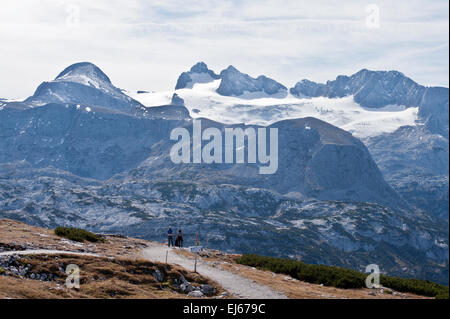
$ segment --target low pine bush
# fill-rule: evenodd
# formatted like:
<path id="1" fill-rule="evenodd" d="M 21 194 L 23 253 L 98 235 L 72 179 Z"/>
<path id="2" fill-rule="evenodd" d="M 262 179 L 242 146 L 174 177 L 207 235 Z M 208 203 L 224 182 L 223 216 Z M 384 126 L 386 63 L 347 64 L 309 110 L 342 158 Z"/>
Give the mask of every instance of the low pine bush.
<path id="1" fill-rule="evenodd" d="M 426 280 L 412 279 L 384 276 L 380 276 L 380 284 L 391 289 L 402 292 L 408 292 L 420 295 L 432 297 L 448 299 L 449 297 L 449 292 L 448 287 Z"/>
<path id="2" fill-rule="evenodd" d="M 92 242 L 105 242 L 104 238 L 98 235 L 83 229 L 67 227 L 57 227 L 54 232 L 58 236 L 66 238 L 74 241 L 81 242 L 87 241 Z"/>
<path id="3" fill-rule="evenodd" d="M 363 273 L 353 270 L 340 267 L 320 265 L 306 264 L 302 262 L 288 259 L 260 256 L 253 254 L 246 254 L 236 260 L 237 263 L 265 270 L 288 275 L 299 280 L 315 284 L 322 284 L 326 286 L 331 286 L 344 289 L 359 288 L 365 287 L 365 280 L 368 274 Z M 401 292 L 412 293 L 425 296 L 449 299 L 449 293 L 448 287 L 426 280 L 410 279 L 386 276 L 382 275 L 380 278 L 380 284 L 385 287 Z"/>

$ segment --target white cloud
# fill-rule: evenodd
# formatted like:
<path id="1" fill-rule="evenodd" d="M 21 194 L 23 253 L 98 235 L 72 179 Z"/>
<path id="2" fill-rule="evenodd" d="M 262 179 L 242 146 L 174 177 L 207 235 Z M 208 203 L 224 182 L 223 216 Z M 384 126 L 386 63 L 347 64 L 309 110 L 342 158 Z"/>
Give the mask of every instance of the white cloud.
<path id="1" fill-rule="evenodd" d="M 448 85 L 448 1 L 405 0 L 399 1 L 348 1 L 338 4 L 334 1 L 263 0 L 243 1 L 194 0 L 174 1 L 121 1 L 91 0 L 65 1 L 1 0 L 0 39 L 1 51 L 0 66 L 0 97 L 14 98 L 30 95 L 40 82 L 53 78 L 65 67 L 75 62 L 84 61 L 94 62 L 105 71 L 116 85 L 128 89 L 164 90 L 174 87 L 178 75 L 200 59 L 217 71 L 231 64 L 252 75 L 266 74 L 290 86 L 303 77 L 325 82 L 339 74 L 350 74 L 362 68 L 383 69 L 398 69 L 423 85 Z M 380 8 L 380 29 L 370 30 L 365 25 L 365 5 L 375 2 Z M 79 7 L 79 26 L 73 29 L 73 9 L 73 5 Z"/>

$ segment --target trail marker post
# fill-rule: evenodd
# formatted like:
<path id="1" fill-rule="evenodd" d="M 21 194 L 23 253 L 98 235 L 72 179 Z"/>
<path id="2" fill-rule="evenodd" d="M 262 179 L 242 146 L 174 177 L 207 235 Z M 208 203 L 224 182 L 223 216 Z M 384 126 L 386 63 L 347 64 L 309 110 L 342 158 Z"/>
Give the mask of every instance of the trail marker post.
<path id="1" fill-rule="evenodd" d="M 195 259 L 194 268 L 194 272 L 197 273 L 197 253 L 195 253 Z"/>
<path id="2" fill-rule="evenodd" d="M 198 249 L 197 248 L 194 252 L 195 256 L 194 271 L 196 274 L 197 272 L 197 261 Z M 196 232 L 195 237 L 195 244 L 196 248 L 199 246 L 198 235 Z"/>

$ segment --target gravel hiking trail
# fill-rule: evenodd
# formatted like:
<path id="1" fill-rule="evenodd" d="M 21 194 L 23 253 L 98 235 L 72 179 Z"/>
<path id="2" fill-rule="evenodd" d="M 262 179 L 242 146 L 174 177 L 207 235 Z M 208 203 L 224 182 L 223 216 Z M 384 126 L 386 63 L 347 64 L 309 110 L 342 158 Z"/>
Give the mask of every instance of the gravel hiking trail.
<path id="1" fill-rule="evenodd" d="M 244 299 L 288 299 L 285 295 L 270 288 L 259 284 L 253 281 L 228 271 L 215 268 L 199 258 L 197 261 L 197 271 L 198 273 L 215 281 L 225 289 L 229 291 L 233 296 Z M 194 258 L 189 258 L 176 253 L 176 249 L 166 247 L 168 246 L 157 244 L 152 244 L 147 248 L 143 249 L 142 254 L 145 259 L 158 262 L 165 262 L 166 258 L 166 252 L 168 251 L 167 263 L 171 264 L 176 264 L 188 270 L 194 270 Z"/>

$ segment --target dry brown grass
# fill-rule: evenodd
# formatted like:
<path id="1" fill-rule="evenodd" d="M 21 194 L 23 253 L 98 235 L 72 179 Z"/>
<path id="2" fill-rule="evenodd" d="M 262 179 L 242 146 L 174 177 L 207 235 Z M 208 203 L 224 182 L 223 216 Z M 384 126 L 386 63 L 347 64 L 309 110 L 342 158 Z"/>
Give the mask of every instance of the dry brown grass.
<path id="1" fill-rule="evenodd" d="M 29 255 L 18 258 L 23 265 L 30 265 L 30 273 L 50 273 L 58 277 L 55 281 L 49 282 L 0 275 L 0 298 L 187 298 L 186 294 L 180 292 L 173 284 L 174 278 L 179 279 L 182 274 L 192 285 L 208 284 L 216 288 L 219 294 L 224 291 L 216 283 L 195 273 L 189 272 L 180 267 L 138 259 L 142 249 L 148 246 L 148 241 L 134 238 L 106 235 L 106 243 L 76 243 L 57 236 L 52 229 L 31 226 L 21 222 L 5 219 L 0 219 L 0 251 L 31 249 L 63 250 L 68 251 L 94 253 L 104 257 L 79 256 L 66 254 L 58 255 Z M 79 290 L 65 288 L 65 281 L 66 275 L 59 270 L 60 265 L 76 264 L 80 267 L 81 285 Z M 164 282 L 158 283 L 152 274 L 155 269 L 159 269 L 164 276 Z"/>
<path id="2" fill-rule="evenodd" d="M 182 274 L 194 287 L 203 284 L 208 284 L 216 288 L 219 293 L 224 290 L 215 283 L 195 273 L 191 273 L 181 268 L 166 264 L 153 263 L 145 260 L 113 259 L 98 257 L 58 255 L 45 256 L 41 255 L 31 255 L 18 258 L 20 264 L 29 266 L 31 273 L 50 273 L 58 277 L 53 282 L 46 282 L 16 277 L 0 276 L 0 298 L 140 298 L 189 298 L 175 286 L 175 279 L 179 280 Z M 65 281 L 66 275 L 58 269 L 62 264 L 63 268 L 70 264 L 74 264 L 80 267 L 80 289 L 69 289 L 65 287 Z M 164 282 L 157 282 L 153 276 L 153 272 L 158 269 L 164 276 Z"/>
<path id="3" fill-rule="evenodd" d="M 82 296 L 75 290 L 70 290 L 66 289 L 60 290 L 56 288 L 56 285 L 50 283 L 33 280 L 26 280 L 14 277 L 0 276 L 0 299 L 34 299 L 38 298 L 45 299 L 76 298 L 81 298 Z"/>
<path id="4" fill-rule="evenodd" d="M 105 243 L 78 243 L 70 241 L 55 235 L 53 230 L 39 227 L 31 226 L 21 222 L 7 219 L 0 219 L 0 252 L 2 247 L 17 250 L 21 250 L 23 245 L 30 246 L 34 249 L 64 250 L 78 252 L 86 252 L 98 254 L 104 256 L 134 258 L 138 256 L 141 249 L 147 246 L 147 241 L 139 239 L 126 237 L 124 238 L 107 235 Z"/>

